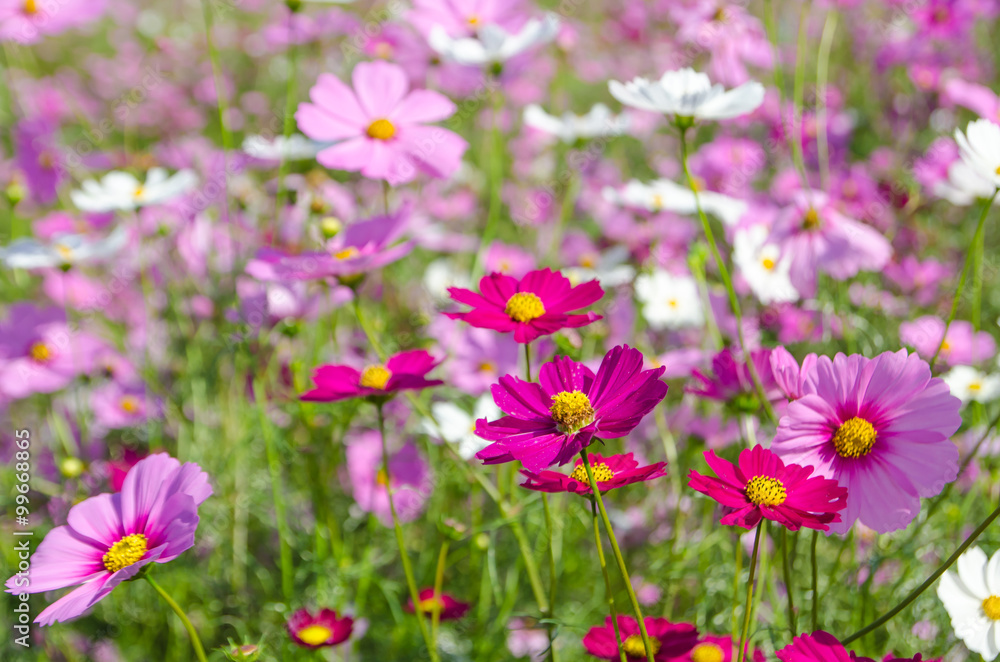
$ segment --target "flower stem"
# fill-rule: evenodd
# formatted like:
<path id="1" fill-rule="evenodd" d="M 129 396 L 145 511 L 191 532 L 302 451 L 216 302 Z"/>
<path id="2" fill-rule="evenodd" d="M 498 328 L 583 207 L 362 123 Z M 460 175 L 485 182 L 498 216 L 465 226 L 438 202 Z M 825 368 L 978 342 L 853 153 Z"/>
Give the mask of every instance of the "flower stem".
<path id="1" fill-rule="evenodd" d="M 275 446 L 272 426 L 265 409 L 263 379 L 257 378 L 254 382 L 254 395 L 257 402 L 259 424 L 264 438 L 277 526 L 279 538 L 282 592 L 285 602 L 290 605 L 293 595 L 293 570 L 292 551 L 290 546 L 291 534 L 288 525 L 282 482 L 280 459 Z"/>
<path id="2" fill-rule="evenodd" d="M 549 658 L 552 662 L 556 662 L 557 655 L 554 643 L 554 624 L 551 620 L 552 615 L 551 611 L 556 603 L 557 580 L 555 551 L 553 543 L 553 521 L 551 515 L 548 494 L 542 493 L 542 498 L 548 543 L 549 587 L 549 596 L 550 613 L 546 628 L 549 646 Z"/>
<path id="3" fill-rule="evenodd" d="M 531 362 L 530 343 L 525 343 L 524 345 L 526 380 L 528 382 L 532 381 L 531 372 Z"/>
<path id="4" fill-rule="evenodd" d="M 199 662 L 207 662 L 205 651 L 196 630 L 184 611 L 156 581 L 147 573 L 144 577 L 147 581 L 160 596 L 171 608 L 181 620 L 187 632 Z"/>
<path id="5" fill-rule="evenodd" d="M 599 560 L 605 584 L 606 592 L 606 596 L 615 634 L 615 638 L 620 658 L 620 662 L 627 662 L 625 653 L 622 649 L 622 643 L 617 618 L 618 616 L 612 587 L 603 550 L 603 545 L 600 532 L 597 505 L 595 499 L 591 499 L 592 521 L 596 547 L 598 552 Z"/>
<path id="6" fill-rule="evenodd" d="M 813 530 L 812 535 L 810 551 L 811 563 L 811 585 L 812 593 L 811 597 L 812 601 L 811 618 L 812 616 L 811 627 L 811 631 L 815 632 L 818 628 L 818 577 L 817 548 L 819 533 L 817 530 Z M 792 633 L 797 634 L 797 632 Z"/>
<path id="7" fill-rule="evenodd" d="M 655 662 L 654 654 L 639 603 L 635 592 L 630 580 L 626 565 L 604 505 L 602 496 L 589 460 L 587 449 L 583 448 L 580 453 L 588 478 L 594 496 L 620 572 L 623 578 L 637 621 L 648 662 Z"/>
<path id="8" fill-rule="evenodd" d="M 487 222 L 482 235 L 480 247 L 473 265 L 472 275 L 476 276 L 485 257 L 485 253 L 497 233 L 502 204 L 501 196 L 503 181 L 503 143 L 498 123 L 499 114 L 502 106 L 502 99 L 495 89 L 492 93 L 493 104 L 492 113 L 491 141 L 489 153 L 489 169 L 490 195 Z"/>
<path id="9" fill-rule="evenodd" d="M 787 606 L 787 613 L 788 625 L 793 636 L 798 633 L 797 627 L 793 593 L 791 566 L 788 551 L 789 541 L 788 530 L 782 526 L 781 544 L 782 542 L 782 552 L 783 580 L 785 585 Z"/>
<path id="10" fill-rule="evenodd" d="M 401 527 L 394 504 L 389 465 L 389 457 L 385 432 L 383 405 L 380 403 L 376 405 L 378 424 L 382 447 L 383 463 L 383 470 L 386 476 L 386 490 L 396 539 L 407 584 L 420 631 L 432 661 L 437 662 L 439 658 L 436 648 L 432 644 L 420 605 L 419 593 Z"/>
<path id="11" fill-rule="evenodd" d="M 356 291 L 353 297 L 353 308 L 360 327 L 365 334 L 369 342 L 381 360 L 385 360 L 386 353 L 374 333 L 370 328 L 362 312 L 361 301 Z"/>
<path id="12" fill-rule="evenodd" d="M 830 175 L 830 166 L 828 136 L 828 110 L 827 99 L 829 66 L 831 49 L 838 22 L 838 15 L 836 11 L 828 11 L 824 23 L 817 59 L 817 106 L 816 113 L 818 128 L 816 136 L 820 174 L 821 190 L 828 190 Z"/>
<path id="13" fill-rule="evenodd" d="M 277 186 L 275 222 L 276 226 L 271 238 L 272 246 L 280 228 L 280 224 L 284 209 L 284 203 L 286 196 L 285 179 L 289 169 L 288 142 L 294 128 L 294 108 L 297 95 L 298 55 L 298 48 L 293 34 L 290 40 L 288 55 L 290 67 L 286 87 L 286 96 L 283 123 L 283 134 L 284 140 L 280 157 Z M 290 11 L 288 20 L 290 33 L 295 30 L 295 13 Z"/>
<path id="14" fill-rule="evenodd" d="M 688 184 L 694 196 L 697 212 L 702 224 L 703 230 L 727 293 L 729 301 L 736 323 L 739 344 L 758 397 L 763 408 L 768 417 L 773 423 L 777 424 L 777 418 L 764 389 L 751 355 L 747 348 L 744 335 L 741 310 L 728 269 L 721 255 L 708 219 L 701 205 L 697 187 L 688 167 L 688 157 L 687 128 L 680 128 L 680 135 L 682 167 Z"/>
<path id="15" fill-rule="evenodd" d="M 439 554 L 435 576 L 434 591 L 433 595 L 435 600 L 441 600 L 444 572 L 446 565 L 447 557 L 450 545 L 447 538 L 442 544 Z M 432 649 L 437 650 L 438 633 L 440 621 L 441 609 L 437 607 L 432 614 L 431 639 Z"/>
<path id="16" fill-rule="evenodd" d="M 754 543 L 750 563 L 743 623 L 739 645 L 738 662 L 743 662 L 746 650 L 746 642 L 750 624 L 754 589 L 755 573 L 763 522 L 763 518 L 758 524 L 756 528 Z"/>
<path id="17" fill-rule="evenodd" d="M 945 344 L 948 331 L 956 316 L 959 303 L 976 253 L 980 250 L 984 240 L 984 232 L 985 222 L 989 211 L 1000 190 L 998 187 L 985 203 L 971 245 L 970 250 L 966 253 L 966 257 L 953 300 L 951 308 L 940 343 L 930 362 L 930 367 L 932 371 L 936 360 Z M 980 272 L 976 277 L 980 282 L 976 292 L 981 294 L 981 263 Z"/>
<path id="18" fill-rule="evenodd" d="M 894 607 L 877 620 L 846 638 L 841 642 L 845 645 L 873 631 L 886 623 L 910 604 L 943 575 L 989 526 L 1000 514 L 1000 507 L 998 507 L 981 523 L 959 547 L 932 575 Z"/>

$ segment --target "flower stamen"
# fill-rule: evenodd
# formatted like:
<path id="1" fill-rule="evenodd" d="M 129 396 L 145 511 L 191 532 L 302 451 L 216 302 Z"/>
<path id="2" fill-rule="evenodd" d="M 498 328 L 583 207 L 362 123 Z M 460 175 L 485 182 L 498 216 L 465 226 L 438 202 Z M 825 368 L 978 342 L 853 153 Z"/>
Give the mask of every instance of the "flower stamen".
<path id="1" fill-rule="evenodd" d="M 575 433 L 583 427 L 593 421 L 594 409 L 587 395 L 578 390 L 561 392 L 551 397 L 552 403 L 550 407 L 550 414 L 560 430 L 565 433 Z"/>
<path id="2" fill-rule="evenodd" d="M 371 123 L 366 132 L 369 137 L 379 140 L 387 141 L 393 138 L 396 132 L 395 126 L 387 119 L 378 119 Z"/>
<path id="3" fill-rule="evenodd" d="M 695 646 L 691 653 L 691 658 L 692 662 L 723 662 L 724 658 L 723 650 L 716 644 L 706 642 Z"/>
<path id="4" fill-rule="evenodd" d="M 125 536 L 109 548 L 102 558 L 104 566 L 109 572 L 114 573 L 139 561 L 143 558 L 147 550 L 147 538 L 142 534 L 137 533 Z"/>
<path id="5" fill-rule="evenodd" d="M 324 643 L 329 640 L 333 633 L 330 629 L 322 625 L 314 624 L 297 631 L 296 635 L 300 640 L 311 646 L 317 646 Z"/>
<path id="6" fill-rule="evenodd" d="M 991 595 L 982 601 L 982 607 L 984 614 L 993 621 L 1000 621 L 1000 597 L 993 595 Z"/>
<path id="7" fill-rule="evenodd" d="M 606 463 L 591 464 L 591 469 L 596 483 L 602 483 L 607 482 L 613 479 L 615 475 Z M 570 474 L 570 478 L 586 485 L 589 485 L 589 479 L 585 467 L 582 463 L 575 467 L 574 471 Z"/>
<path id="8" fill-rule="evenodd" d="M 622 651 L 630 658 L 646 658 L 646 652 L 644 644 L 640 635 L 630 635 L 622 644 Z M 650 645 L 653 655 L 658 654 L 662 644 L 658 639 L 650 638 Z"/>
<path id="9" fill-rule="evenodd" d="M 781 481 L 775 478 L 766 476 L 756 476 L 747 483 L 744 491 L 748 499 L 753 503 L 757 505 L 774 506 L 782 505 L 787 499 L 787 493 L 786 489 Z"/>
<path id="10" fill-rule="evenodd" d="M 49 347 L 43 342 L 36 342 L 31 347 L 29 351 L 30 356 L 35 362 L 44 363 L 52 359 L 52 353 Z"/>
<path id="11" fill-rule="evenodd" d="M 839 456 L 845 458 L 857 458 L 866 456 L 871 450 L 876 440 L 877 432 L 872 424 L 863 418 L 854 417 L 841 424 L 833 436 L 832 441 Z"/>
<path id="12" fill-rule="evenodd" d="M 523 323 L 532 321 L 544 315 L 546 311 L 543 302 L 536 294 L 529 292 L 519 292 L 511 296 L 506 305 L 504 312 L 514 321 Z"/>
<path id="13" fill-rule="evenodd" d="M 361 375 L 359 383 L 361 387 L 381 390 L 385 390 L 387 383 L 391 377 L 391 373 L 384 365 L 372 365 L 365 368 Z"/>

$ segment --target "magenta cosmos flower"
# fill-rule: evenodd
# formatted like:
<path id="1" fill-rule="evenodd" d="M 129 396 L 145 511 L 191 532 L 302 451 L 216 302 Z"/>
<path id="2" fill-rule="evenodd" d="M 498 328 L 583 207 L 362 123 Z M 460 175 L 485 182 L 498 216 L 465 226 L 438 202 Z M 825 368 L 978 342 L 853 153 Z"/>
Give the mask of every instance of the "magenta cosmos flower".
<path id="1" fill-rule="evenodd" d="M 315 649 L 337 645 L 345 641 L 350 637 L 353 627 L 353 620 L 350 616 L 338 617 L 336 611 L 324 608 L 314 615 L 306 609 L 298 609 L 287 621 L 286 626 L 290 636 L 296 644 L 309 649 Z"/>
<path id="2" fill-rule="evenodd" d="M 693 624 L 674 624 L 663 618 L 646 617 L 644 621 L 656 662 L 665 662 L 688 652 L 695 646 L 698 640 L 698 632 Z M 610 616 L 605 619 L 604 625 L 591 628 L 583 639 L 583 644 L 589 654 L 600 659 L 619 660 L 620 656 L 612 620 Z M 617 622 L 622 644 L 621 651 L 625 653 L 628 660 L 647 660 L 645 649 L 637 622 L 632 616 L 618 615 Z"/>
<path id="3" fill-rule="evenodd" d="M 362 370 L 346 365 L 323 365 L 315 370 L 313 378 L 316 387 L 301 396 L 303 401 L 332 402 L 353 398 L 387 398 L 402 390 L 417 390 L 442 384 L 442 380 L 429 380 L 424 377 L 437 365 L 437 361 L 425 350 L 412 350 L 393 355 L 383 364 L 371 364 Z"/>
<path id="4" fill-rule="evenodd" d="M 666 475 L 665 462 L 660 462 L 640 468 L 632 453 L 605 457 L 594 452 L 590 457 L 592 471 L 601 493 L 635 483 L 652 480 Z M 565 492 L 587 495 L 592 493 L 587 473 L 581 459 L 577 459 L 573 472 L 568 475 L 560 472 L 545 470 L 538 473 L 522 470 L 521 472 L 528 480 L 521 486 L 532 490 L 552 493 Z"/>
<path id="5" fill-rule="evenodd" d="M 181 463 L 165 454 L 155 454 L 140 461 L 128 472 L 120 493 L 99 495 L 87 499 L 70 509 L 66 525 L 51 530 L 31 558 L 31 567 L 28 573 L 11 577 L 6 584 L 8 594 L 38 593 L 74 586 L 78 587 L 49 606 L 36 617 L 35 622 L 44 626 L 78 617 L 106 596 L 122 582 L 134 578 L 143 567 L 151 562 L 166 563 L 193 546 L 198 521 L 198 506 L 213 493 L 205 472 L 195 463 Z"/>
<path id="6" fill-rule="evenodd" d="M 856 519 L 881 534 L 906 527 L 920 510 L 920 498 L 935 495 L 957 476 L 958 450 L 948 438 L 961 426 L 960 403 L 941 379 L 932 378 L 928 364 L 916 355 L 904 351 L 883 353 L 872 359 L 857 355 L 818 358 L 808 373 L 801 376 L 802 396 L 789 405 L 779 424 L 771 449 L 787 462 L 813 466 L 817 474 L 832 478 L 849 490 L 843 521 L 830 527 L 833 532 L 845 533 Z"/>
<path id="7" fill-rule="evenodd" d="M 504 376 L 492 389 L 494 401 L 501 410 L 510 414 L 492 422 L 480 418 L 476 423 L 476 435 L 493 443 L 476 455 L 487 465 L 520 460 L 528 471 L 537 473 L 553 464 L 565 464 L 596 438 L 611 439 L 625 437 L 666 396 L 667 385 L 659 379 L 666 368 L 644 370 L 642 353 L 625 345 L 616 347 L 604 357 L 596 375 L 587 367 L 566 357 L 559 357 L 541 366 L 538 382 L 525 382 L 511 375 Z"/>
<path id="8" fill-rule="evenodd" d="M 420 612 L 428 617 L 432 617 L 435 611 L 439 612 L 439 620 L 455 620 L 463 617 L 470 607 L 468 603 L 462 602 L 443 592 L 435 596 L 435 591 L 432 587 L 423 589 L 418 593 Z M 406 611 L 413 613 L 414 606 L 411 598 L 406 605 Z"/>
<path id="9" fill-rule="evenodd" d="M 862 657 L 852 651 L 848 651 L 833 635 L 823 631 L 816 631 L 810 635 L 804 634 L 794 638 L 791 643 L 775 653 L 780 662 L 875 662 L 872 658 Z M 896 657 L 890 654 L 884 657 L 882 662 L 933 662 L 929 660 L 923 660 L 921 654 L 917 654 L 913 657 L 905 658 Z"/>
<path id="10" fill-rule="evenodd" d="M 829 523 L 840 521 L 839 512 L 846 507 L 847 490 L 832 480 L 819 476 L 813 476 L 813 467 L 804 467 L 793 464 L 785 465 L 779 457 L 762 446 L 741 450 L 737 466 L 716 456 L 713 451 L 705 452 L 705 460 L 718 477 L 714 478 L 702 475 L 692 470 L 689 475 L 689 487 L 713 498 L 731 511 L 719 520 L 722 525 L 736 525 L 750 530 L 764 518 L 778 523 L 795 532 L 802 527 L 826 531 Z"/>
<path id="11" fill-rule="evenodd" d="M 480 294 L 462 288 L 449 288 L 449 293 L 454 301 L 471 306 L 473 310 L 463 313 L 445 313 L 449 318 L 462 320 L 475 327 L 492 329 L 504 333 L 513 331 L 515 341 L 526 344 L 541 336 L 554 333 L 564 328 L 578 328 L 599 320 L 601 316 L 589 312 L 585 314 L 570 314 L 597 301 L 605 294 L 596 279 L 574 286 L 560 273 L 544 269 L 529 272 L 521 280 L 499 273 L 493 273 L 480 279 Z"/>
<path id="12" fill-rule="evenodd" d="M 409 182 L 420 172 L 445 179 L 457 171 L 468 143 L 455 133 L 426 123 L 446 119 L 455 112 L 455 105 L 441 94 L 428 90 L 410 90 L 406 72 L 398 65 L 380 61 L 359 63 L 352 72 L 353 90 L 333 75 L 321 74 L 316 85 L 310 91 L 311 103 L 302 103 L 295 114 L 298 126 L 306 136 L 318 141 L 338 141 L 318 153 L 317 161 L 327 168 L 360 172 L 364 177 L 387 180 L 392 186 Z"/>

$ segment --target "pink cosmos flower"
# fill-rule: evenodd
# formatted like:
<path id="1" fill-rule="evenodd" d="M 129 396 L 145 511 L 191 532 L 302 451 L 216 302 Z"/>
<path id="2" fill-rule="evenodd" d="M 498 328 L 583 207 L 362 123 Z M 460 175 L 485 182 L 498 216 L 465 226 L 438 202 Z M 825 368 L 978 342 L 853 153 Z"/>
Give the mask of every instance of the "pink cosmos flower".
<path id="1" fill-rule="evenodd" d="M 803 395 L 790 404 L 781 418 L 771 449 L 785 461 L 814 467 L 817 474 L 833 479 L 848 489 L 847 507 L 842 521 L 830 527 L 836 533 L 845 533 L 856 520 L 881 533 L 906 527 L 920 510 L 920 498 L 935 495 L 957 476 L 958 450 L 949 438 L 961 425 L 960 400 L 952 395 L 942 379 L 932 378 L 928 363 L 902 349 L 897 353 L 885 352 L 872 359 L 857 355 L 820 356 L 810 371 L 801 377 Z"/>
<path id="2" fill-rule="evenodd" d="M 604 457 L 594 452 L 590 457 L 594 477 L 602 493 L 614 489 L 635 483 L 652 480 L 666 475 L 665 462 L 660 462 L 640 468 L 632 453 Z M 573 472 L 568 475 L 560 472 L 545 470 L 538 473 L 522 470 L 521 472 L 528 480 L 520 486 L 533 490 L 552 493 L 565 492 L 587 495 L 592 493 L 586 471 L 581 459 L 577 459 Z"/>
<path id="3" fill-rule="evenodd" d="M 686 653 L 694 647 L 698 639 L 698 632 L 694 625 L 684 623 L 674 624 L 663 618 L 645 617 L 644 621 L 656 662 L 666 662 Z M 583 639 L 583 644 L 589 654 L 600 659 L 615 661 L 620 659 L 613 621 L 608 615 L 603 626 L 596 626 L 590 629 Z M 621 639 L 621 650 L 629 661 L 647 659 L 645 648 L 637 621 L 632 616 L 618 615 L 617 623 Z"/>
<path id="4" fill-rule="evenodd" d="M 541 366 L 538 382 L 525 382 L 511 375 L 504 376 L 491 388 L 496 405 L 508 415 L 492 422 L 482 419 L 476 421 L 476 435 L 493 443 L 476 455 L 487 465 L 520 460 L 528 471 L 536 473 L 553 464 L 566 464 L 595 439 L 612 439 L 627 436 L 666 395 L 667 385 L 660 380 L 665 368 L 643 370 L 643 355 L 637 350 L 624 345 L 616 347 L 606 354 L 595 376 L 589 368 L 566 357 L 559 357 Z"/>
<path id="5" fill-rule="evenodd" d="M 443 128 L 425 125 L 451 117 L 455 110 L 454 104 L 441 94 L 428 90 L 410 90 L 406 72 L 396 64 L 379 61 L 358 63 L 353 72 L 353 90 L 333 75 L 322 73 L 309 95 L 313 103 L 302 103 L 296 113 L 298 126 L 306 136 L 319 141 L 339 141 L 319 152 L 317 159 L 320 164 L 331 169 L 358 171 L 366 178 L 387 180 L 392 186 L 412 181 L 420 171 L 433 177 L 447 178 L 457 171 L 468 143 L 456 134 Z"/>
<path id="6" fill-rule="evenodd" d="M 437 366 L 437 362 L 426 350 L 412 350 L 395 354 L 383 364 L 371 364 L 360 371 L 348 365 L 323 365 L 315 370 L 313 378 L 316 387 L 301 396 L 303 401 L 332 402 L 353 398 L 388 398 L 403 390 L 417 390 L 443 384 L 441 380 L 428 380 L 424 376 Z"/>
<path id="7" fill-rule="evenodd" d="M 814 366 L 817 359 L 817 354 L 809 354 L 803 360 L 801 368 L 796 360 L 784 347 L 778 346 L 771 351 L 770 358 L 770 366 L 775 382 L 787 399 L 796 400 L 805 393 L 804 377 L 810 373 Z"/>
<path id="8" fill-rule="evenodd" d="M 55 123 L 42 119 L 20 121 L 13 130 L 13 135 L 16 157 L 15 162 L 23 175 L 32 199 L 39 204 L 50 204 L 56 200 L 58 187 L 65 178 L 66 170 L 63 164 L 64 157 L 57 145 Z M 0 26 L 3 26 L 3 0 L 0 0 Z M 2 33 L 3 27 L 0 27 L 0 42 L 3 41 Z"/>
<path id="9" fill-rule="evenodd" d="M 347 640 L 352 633 L 354 621 L 350 616 L 338 617 L 336 611 L 325 608 L 320 610 L 314 616 L 309 610 L 302 608 L 293 613 L 286 623 L 286 627 L 291 638 L 297 645 L 310 649 L 315 649 L 337 645 Z"/>
<path id="10" fill-rule="evenodd" d="M 401 449 L 390 455 L 388 476 L 383 468 L 382 442 L 377 430 L 366 430 L 356 435 L 346 448 L 347 471 L 353 497 L 362 511 L 374 514 L 384 526 L 393 527 L 392 511 L 389 503 L 388 486 L 393 490 L 393 501 L 399 522 L 404 523 L 414 520 L 419 516 L 433 489 L 430 470 L 413 443 L 406 443 Z"/>
<path id="11" fill-rule="evenodd" d="M 803 634 L 793 639 L 792 643 L 775 653 L 780 662 L 875 662 L 872 658 L 862 657 L 852 651 L 848 651 L 833 635 L 823 631 L 817 631 L 810 634 Z M 890 654 L 884 657 L 882 662 L 937 662 L 939 661 L 923 660 L 921 653 L 909 658 L 899 658 Z"/>
<path id="12" fill-rule="evenodd" d="M 143 385 L 122 385 L 116 382 L 111 382 L 94 390 L 91 395 L 91 402 L 96 424 L 105 429 L 115 429 L 126 428 L 138 425 L 159 414 L 160 404 L 148 396 Z"/>
<path id="13" fill-rule="evenodd" d="M 472 311 L 461 313 L 445 313 L 449 318 L 462 320 L 475 327 L 488 328 L 504 333 L 513 331 L 515 340 L 520 343 L 529 343 L 541 336 L 551 334 L 564 328 L 578 328 L 599 320 L 601 316 L 589 312 L 585 314 L 570 314 L 597 301 L 605 294 L 596 279 L 572 287 L 569 280 L 560 273 L 546 269 L 528 272 L 521 280 L 499 273 L 493 273 L 480 279 L 480 294 L 461 288 L 449 288 L 449 293 L 454 301 L 474 307 Z"/>
<path id="14" fill-rule="evenodd" d="M 166 563 L 193 546 L 198 522 L 198 506 L 213 493 L 205 472 L 195 463 L 181 463 L 165 454 L 156 454 L 141 460 L 129 472 L 119 493 L 98 495 L 75 505 L 69 512 L 66 525 L 57 527 L 48 533 L 32 557 L 30 572 L 13 576 L 6 583 L 8 594 L 38 593 L 74 586 L 78 587 L 49 606 L 36 617 L 35 622 L 44 626 L 78 617 L 105 597 L 122 582 L 134 578 L 149 562 Z"/>
<path id="15" fill-rule="evenodd" d="M 418 593 L 420 612 L 430 619 L 434 612 L 439 611 L 439 620 L 455 620 L 463 617 L 470 607 L 469 603 L 462 602 L 443 592 L 436 597 L 434 587 L 421 589 Z M 414 613 L 413 599 L 409 599 L 405 608 L 410 613 Z"/>
<path id="16" fill-rule="evenodd" d="M 702 397 L 727 403 L 736 412 L 757 413 L 761 407 L 747 362 L 727 347 L 714 356 L 712 362 L 712 375 L 708 376 L 699 369 L 692 370 L 691 376 L 700 383 L 687 386 L 685 391 Z M 751 351 L 751 359 L 766 396 L 773 403 L 783 406 L 784 398 L 771 370 L 771 348 L 763 348 Z"/>
<path id="17" fill-rule="evenodd" d="M 942 345 L 946 322 L 938 317 L 929 315 L 899 324 L 900 343 L 913 347 L 919 355 L 929 360 L 940 349 L 938 360 L 947 365 L 976 365 L 992 358 L 996 352 L 996 343 L 990 334 L 985 331 L 975 332 L 971 323 L 963 320 L 954 320 L 947 330 L 947 335 Z"/>
<path id="18" fill-rule="evenodd" d="M 441 26 L 449 37 L 457 37 L 474 36 L 479 28 L 486 25 L 496 25 L 510 32 L 520 27 L 527 19 L 524 0 L 464 0 L 460 2 L 453 0 L 413 0 L 414 7 L 406 16 L 407 20 L 427 38 L 435 26 Z"/>
<path id="19" fill-rule="evenodd" d="M 61 0 L 57 3 L 52 3 L 41 0 L 0 0 L 0 41 L 16 41 L 22 44 L 31 44 L 40 40 L 42 36 L 57 34 L 97 19 L 103 13 L 105 6 L 104 0 Z"/>
<path id="20" fill-rule="evenodd" d="M 826 531 L 828 523 L 840 521 L 839 512 L 846 507 L 847 490 L 834 481 L 813 474 L 812 466 L 785 465 L 777 455 L 761 446 L 741 450 L 738 466 L 717 457 L 713 451 L 705 451 L 705 460 L 719 478 L 704 476 L 692 470 L 689 475 L 689 486 L 698 491 L 711 497 L 730 510 L 719 522 L 724 525 L 736 525 L 751 530 L 762 518 L 777 522 L 794 532 L 803 527 Z"/>

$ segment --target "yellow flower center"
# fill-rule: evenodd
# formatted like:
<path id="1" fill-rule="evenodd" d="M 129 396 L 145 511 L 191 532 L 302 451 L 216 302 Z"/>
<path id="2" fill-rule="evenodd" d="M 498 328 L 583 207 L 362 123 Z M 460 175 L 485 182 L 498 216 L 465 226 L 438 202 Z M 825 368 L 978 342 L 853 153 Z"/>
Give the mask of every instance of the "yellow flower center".
<path id="1" fill-rule="evenodd" d="M 35 0 L 25 0 L 24 6 L 24 10 L 25 14 L 29 15 L 33 15 L 37 13 L 38 9 Z"/>
<path id="2" fill-rule="evenodd" d="M 43 342 L 36 342 L 31 347 L 29 351 L 31 358 L 38 363 L 44 363 L 48 361 L 52 358 L 52 353 L 48 346 Z"/>
<path id="3" fill-rule="evenodd" d="M 724 22 L 727 17 L 725 10 L 726 9 L 719 7 L 713 16 L 713 20 L 720 22 Z"/>
<path id="4" fill-rule="evenodd" d="M 871 423 L 862 418 L 854 417 L 841 424 L 835 433 L 832 440 L 839 456 L 846 458 L 857 458 L 866 456 L 871 450 L 877 437 L 877 432 Z"/>
<path id="5" fill-rule="evenodd" d="M 302 629 L 297 632 L 298 638 L 305 643 L 312 646 L 317 646 L 329 640 L 333 633 L 331 629 L 323 625 L 313 624 Z"/>
<path id="6" fill-rule="evenodd" d="M 599 259 L 599 255 L 592 253 L 586 253 L 581 256 L 579 261 L 579 265 L 584 268 L 593 268 L 597 263 Z"/>
<path id="7" fill-rule="evenodd" d="M 550 415 L 557 424 L 560 430 L 564 432 L 575 432 L 592 421 L 594 416 L 594 410 L 588 396 L 580 390 L 561 392 L 551 397 Z"/>
<path id="8" fill-rule="evenodd" d="M 381 42 L 375 46 L 375 53 L 376 57 L 383 59 L 388 59 L 392 58 L 394 53 L 393 48 L 389 43 L 385 42 Z"/>
<path id="9" fill-rule="evenodd" d="M 1000 166 L 998 166 L 995 171 L 995 172 L 999 177 L 1000 175 Z"/>
<path id="10" fill-rule="evenodd" d="M 138 399 L 133 396 L 124 396 L 119 403 L 121 409 L 128 414 L 133 414 L 138 412 L 140 405 Z"/>
<path id="11" fill-rule="evenodd" d="M 383 486 L 389 486 L 389 476 L 385 469 L 381 467 L 378 471 L 376 475 L 376 483 Z"/>
<path id="12" fill-rule="evenodd" d="M 599 483 L 607 482 L 613 479 L 615 474 L 606 463 L 598 463 L 591 466 L 595 481 Z M 589 486 L 589 479 L 585 467 L 582 463 L 575 467 L 574 471 L 570 474 L 570 478 Z"/>
<path id="13" fill-rule="evenodd" d="M 72 257 L 73 252 L 71 248 L 63 244 L 55 244 L 55 250 L 63 259 L 68 260 Z"/>
<path id="14" fill-rule="evenodd" d="M 437 611 L 442 611 L 444 608 L 444 601 L 439 597 L 431 597 L 421 600 L 419 603 L 419 608 L 422 613 L 428 613 L 432 614 Z"/>
<path id="15" fill-rule="evenodd" d="M 520 292 L 515 294 L 508 300 L 504 311 L 512 320 L 523 323 L 531 321 L 540 317 L 546 313 L 545 308 L 540 298 L 532 292 Z"/>
<path id="16" fill-rule="evenodd" d="M 673 298 L 667 301 L 667 305 L 672 309 L 676 309 L 678 307 L 679 303 L 677 299 Z"/>
<path id="17" fill-rule="evenodd" d="M 946 352 L 950 350 L 950 345 L 946 340 L 941 343 L 940 348 L 941 352 Z"/>
<path id="18" fill-rule="evenodd" d="M 775 506 L 783 504 L 787 497 L 787 492 L 782 482 L 775 478 L 764 476 L 756 476 L 748 482 L 744 491 L 748 499 L 756 505 Z"/>
<path id="19" fill-rule="evenodd" d="M 391 373 L 384 365 L 373 365 L 365 368 L 362 373 L 359 384 L 363 387 L 381 390 L 385 390 L 387 383 L 391 377 Z"/>
<path id="20" fill-rule="evenodd" d="M 692 662 L 722 662 L 724 658 L 723 650 L 718 645 L 711 643 L 703 643 L 696 646 L 691 653 L 691 658 Z"/>
<path id="21" fill-rule="evenodd" d="M 479 24 L 481 19 L 478 15 L 470 15 L 467 20 L 470 25 L 475 27 Z"/>
<path id="22" fill-rule="evenodd" d="M 493 362 L 485 361 L 480 363 L 478 367 L 478 372 L 484 372 L 493 373 L 497 372 L 497 367 Z"/>
<path id="23" fill-rule="evenodd" d="M 812 230 L 817 229 L 820 225 L 820 219 L 818 213 L 814 208 L 810 207 L 803 218 L 802 228 L 806 230 Z"/>
<path id="24" fill-rule="evenodd" d="M 133 196 L 137 200 L 141 198 L 144 194 L 144 187 L 140 184 L 135 190 Z"/>
<path id="25" fill-rule="evenodd" d="M 657 210 L 661 209 L 663 205 L 663 199 L 662 195 L 658 194 L 654 194 L 652 197 L 652 207 Z"/>
<path id="26" fill-rule="evenodd" d="M 994 621 L 1000 621 L 1000 597 L 992 595 L 983 600 L 982 606 L 983 611 L 987 617 Z"/>
<path id="27" fill-rule="evenodd" d="M 646 650 L 640 635 L 631 635 L 622 642 L 622 650 L 629 658 L 646 658 Z M 650 646 L 655 656 L 659 651 L 662 643 L 656 638 L 650 640 Z"/>
<path id="28" fill-rule="evenodd" d="M 367 130 L 367 135 L 374 139 L 386 141 L 392 139 L 396 132 L 394 125 L 388 120 L 383 118 L 373 121 Z"/>
<path id="29" fill-rule="evenodd" d="M 762 261 L 762 265 L 765 269 L 769 271 L 774 269 L 775 265 L 775 261 L 770 258 L 764 258 Z"/>
<path id="30" fill-rule="evenodd" d="M 351 246 L 335 253 L 334 252 L 334 257 L 339 260 L 344 260 L 352 258 L 358 255 L 359 251 L 356 247 Z"/>
<path id="31" fill-rule="evenodd" d="M 971 391 L 976 391 L 976 392 L 980 391 L 982 387 L 981 383 L 977 382 L 973 382 L 968 385 L 968 390 Z"/>
<path id="32" fill-rule="evenodd" d="M 108 552 L 103 556 L 102 560 L 105 567 L 109 572 L 113 573 L 131 565 L 142 559 L 147 550 L 147 538 L 142 534 L 132 534 L 124 537 L 109 548 Z"/>

